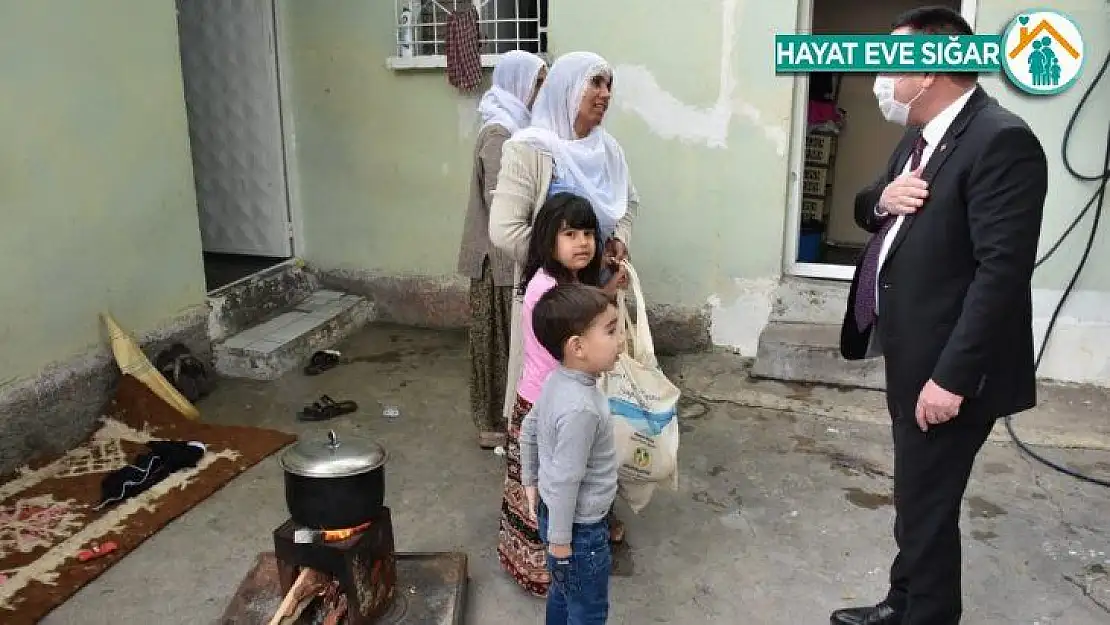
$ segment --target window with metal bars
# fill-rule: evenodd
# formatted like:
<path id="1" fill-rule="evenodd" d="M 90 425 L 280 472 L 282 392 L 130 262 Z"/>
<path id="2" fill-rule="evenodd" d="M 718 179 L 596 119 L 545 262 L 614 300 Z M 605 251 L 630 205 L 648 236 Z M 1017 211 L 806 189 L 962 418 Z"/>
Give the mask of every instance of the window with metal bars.
<path id="1" fill-rule="evenodd" d="M 445 61 L 448 18 L 455 12 L 473 5 L 477 10 L 481 46 L 482 64 L 488 66 L 495 64 L 497 55 L 514 50 L 522 50 L 540 54 L 547 53 L 548 0 L 395 0 L 397 32 L 395 56 L 389 60 L 394 67 L 428 67 L 445 66 Z"/>

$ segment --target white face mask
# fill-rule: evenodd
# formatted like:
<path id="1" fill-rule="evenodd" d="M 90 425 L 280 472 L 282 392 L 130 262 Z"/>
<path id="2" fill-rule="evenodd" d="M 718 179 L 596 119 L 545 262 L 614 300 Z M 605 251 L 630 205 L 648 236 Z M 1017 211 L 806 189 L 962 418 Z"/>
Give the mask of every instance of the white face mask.
<path id="1" fill-rule="evenodd" d="M 905 127 L 908 123 L 910 110 L 912 105 L 925 90 L 923 89 L 908 103 L 903 103 L 897 100 L 895 94 L 895 88 L 900 79 L 888 76 L 878 75 L 873 86 L 873 92 L 878 102 L 881 114 L 888 121 Z"/>

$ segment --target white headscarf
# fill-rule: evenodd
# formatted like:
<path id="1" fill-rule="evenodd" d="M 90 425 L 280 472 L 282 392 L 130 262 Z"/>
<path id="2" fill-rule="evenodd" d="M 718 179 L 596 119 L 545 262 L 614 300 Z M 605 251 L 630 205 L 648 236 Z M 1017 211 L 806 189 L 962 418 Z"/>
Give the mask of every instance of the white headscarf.
<path id="1" fill-rule="evenodd" d="M 515 134 L 511 140 L 525 143 L 551 156 L 555 164 L 557 177 L 587 198 L 593 206 L 603 233 L 610 235 L 627 210 L 629 181 L 628 167 L 620 144 L 599 125 L 583 138 L 575 138 L 574 125 L 586 86 L 595 77 L 602 74 L 612 75 L 612 71 L 605 59 L 591 52 L 572 52 L 558 58 L 552 66 L 533 106 L 531 126 Z"/>
<path id="2" fill-rule="evenodd" d="M 506 128 L 511 133 L 528 126 L 530 122 L 530 114 L 526 102 L 530 97 L 540 70 L 546 64 L 540 57 L 528 52 L 515 50 L 503 54 L 495 67 L 492 77 L 492 86 L 479 100 L 478 111 L 482 129 L 491 124 L 497 124 Z"/>

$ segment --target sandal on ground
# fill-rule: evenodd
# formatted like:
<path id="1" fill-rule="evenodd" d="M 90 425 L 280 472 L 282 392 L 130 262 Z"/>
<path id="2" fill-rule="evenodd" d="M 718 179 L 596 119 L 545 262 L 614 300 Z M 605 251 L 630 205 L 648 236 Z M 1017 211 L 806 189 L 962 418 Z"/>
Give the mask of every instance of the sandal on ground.
<path id="1" fill-rule="evenodd" d="M 311 405 L 305 407 L 298 415 L 298 420 L 303 421 L 321 421 L 352 413 L 359 409 L 355 401 L 341 401 L 337 402 L 327 395 L 323 395 L 319 400 Z"/>
<path id="2" fill-rule="evenodd" d="M 491 450 L 496 448 L 505 446 L 507 439 L 507 434 L 500 432 L 479 432 L 478 437 L 479 446 L 483 449 Z"/>
<path id="3" fill-rule="evenodd" d="M 309 363 L 304 370 L 305 375 L 312 376 L 318 375 L 338 365 L 340 361 L 340 353 L 332 350 L 323 350 L 315 352 L 311 357 Z"/>

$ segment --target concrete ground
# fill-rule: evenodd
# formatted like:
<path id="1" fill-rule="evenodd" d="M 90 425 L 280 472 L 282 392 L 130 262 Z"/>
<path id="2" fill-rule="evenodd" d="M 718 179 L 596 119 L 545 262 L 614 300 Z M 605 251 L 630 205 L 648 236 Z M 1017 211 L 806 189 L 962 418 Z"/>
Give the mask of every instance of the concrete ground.
<path id="1" fill-rule="evenodd" d="M 684 411 L 680 491 L 661 491 L 640 517 L 626 511 L 632 576 L 613 578 L 611 623 L 727 623 L 778 624 L 826 623 L 829 611 L 844 604 L 869 603 L 882 596 L 892 548 L 890 491 L 891 447 L 888 428 L 857 410 L 869 400 L 837 391 L 804 391 L 750 386 L 735 360 L 717 353 L 669 360 L 668 368 L 689 392 Z M 523 594 L 499 571 L 495 551 L 502 459 L 477 448 L 467 410 L 465 335 L 376 325 L 340 347 L 356 361 L 314 378 L 294 373 L 275 383 L 227 381 L 200 406 L 207 421 L 267 426 L 319 437 L 328 425 L 341 433 L 375 437 L 390 450 L 387 503 L 392 507 L 398 548 L 407 551 L 463 550 L 470 555 L 469 624 L 541 623 L 542 603 Z M 966 623 L 1092 625 L 1110 622 L 1110 492 L 1049 471 L 1019 455 L 1011 444 L 991 442 L 981 455 L 964 505 Z M 286 518 L 281 471 L 274 456 L 255 467 L 160 532 L 42 621 L 45 625 L 143 623 L 194 625 L 216 620 L 257 553 L 271 548 L 270 531 Z M 293 420 L 295 410 L 323 393 L 360 403 L 360 412 L 326 425 L 305 426 Z M 1097 450 L 1048 450 L 1078 468 L 1110 477 L 1110 451 Z M 1046 424 L 1044 433 L 1066 431 L 1067 411 L 1060 409 L 1061 424 Z M 848 409 L 831 409 L 820 393 L 836 394 Z M 751 406 L 774 404 L 777 395 L 793 413 Z M 384 405 L 398 406 L 400 418 L 382 418 Z"/>

